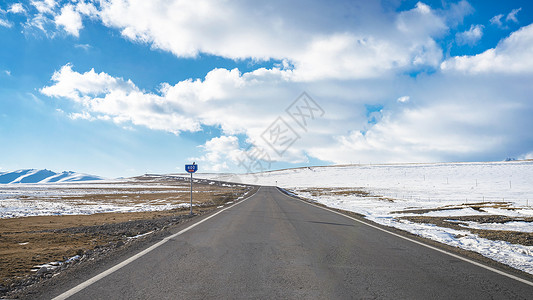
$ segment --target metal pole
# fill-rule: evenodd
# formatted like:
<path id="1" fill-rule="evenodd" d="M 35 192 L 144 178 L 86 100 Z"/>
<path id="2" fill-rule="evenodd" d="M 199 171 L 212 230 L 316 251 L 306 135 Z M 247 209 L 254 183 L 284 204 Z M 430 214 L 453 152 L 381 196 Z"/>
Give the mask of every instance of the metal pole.
<path id="1" fill-rule="evenodd" d="M 193 213 L 192 206 L 192 191 L 193 177 L 193 173 L 189 173 L 191 174 L 190 183 L 190 215 L 194 214 Z"/>

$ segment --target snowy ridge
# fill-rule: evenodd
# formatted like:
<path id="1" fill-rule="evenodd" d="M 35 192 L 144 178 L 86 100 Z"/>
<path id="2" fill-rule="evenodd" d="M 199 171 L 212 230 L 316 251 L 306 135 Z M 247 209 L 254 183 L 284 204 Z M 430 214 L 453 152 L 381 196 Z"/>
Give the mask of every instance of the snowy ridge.
<path id="1" fill-rule="evenodd" d="M 91 181 L 89 180 L 103 180 L 104 178 L 98 176 L 86 174 L 78 173 L 70 171 L 66 171 L 59 173 L 54 172 L 46 169 L 41 170 L 33 169 L 23 169 L 19 170 L 10 172 L 0 172 L 0 184 L 32 183 L 41 183 L 64 182 Z"/>

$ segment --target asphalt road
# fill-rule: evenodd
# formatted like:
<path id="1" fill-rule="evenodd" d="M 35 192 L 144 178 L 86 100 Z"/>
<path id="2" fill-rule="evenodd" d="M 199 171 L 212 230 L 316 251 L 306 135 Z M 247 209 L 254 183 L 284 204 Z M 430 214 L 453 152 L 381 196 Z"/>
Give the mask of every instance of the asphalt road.
<path id="1" fill-rule="evenodd" d="M 69 299 L 524 299 L 533 299 L 533 287 L 461 260 L 384 232 L 342 216 L 288 197 L 272 187 L 263 187 L 253 197 L 222 212 L 180 235 L 174 237 L 153 250 L 116 271 L 72 295 Z M 49 296 L 56 296 L 78 284 L 67 282 Z"/>

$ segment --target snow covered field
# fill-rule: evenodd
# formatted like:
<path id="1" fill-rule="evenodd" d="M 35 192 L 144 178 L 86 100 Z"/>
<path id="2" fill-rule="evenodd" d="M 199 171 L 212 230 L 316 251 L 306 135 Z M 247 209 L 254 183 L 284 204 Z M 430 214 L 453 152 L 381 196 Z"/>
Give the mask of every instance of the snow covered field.
<path id="1" fill-rule="evenodd" d="M 169 196 L 173 195 L 188 194 L 188 186 L 138 184 L 134 182 L 120 181 L 98 181 L 88 182 L 35 184 L 10 184 L 0 185 L 0 218 L 7 218 L 46 215 L 77 215 L 112 212 L 132 212 L 166 210 L 190 205 L 185 200 Z"/>
<path id="2" fill-rule="evenodd" d="M 492 259 L 533 274 L 533 246 L 483 238 L 473 231 L 482 230 L 514 231 L 528 233 L 533 232 L 533 161 L 514 161 L 508 162 L 410 164 L 358 165 L 302 168 L 243 175 L 227 174 L 198 174 L 196 177 L 263 185 L 277 185 L 303 197 L 317 201 L 331 207 L 356 212 L 377 223 L 397 228 L 450 245 L 477 252 Z M 413 216 L 434 217 L 442 217 L 450 223 L 458 223 L 458 228 L 441 227 L 434 224 L 409 221 L 407 217 Z M 506 222 L 497 222 L 457 221 L 463 216 L 503 216 Z"/>
<path id="3" fill-rule="evenodd" d="M 188 180 L 175 179 L 163 176 L 151 175 L 145 175 L 137 178 L 75 182 L 37 183 L 20 183 L 0 184 L 0 219 L 21 217 L 51 215 L 85 215 L 98 213 L 162 211 L 190 206 L 190 189 Z M 217 201 L 225 197 L 240 197 L 251 188 L 239 185 L 222 184 L 218 185 L 213 182 L 196 182 L 193 193 L 193 205 L 204 205 L 209 202 Z"/>

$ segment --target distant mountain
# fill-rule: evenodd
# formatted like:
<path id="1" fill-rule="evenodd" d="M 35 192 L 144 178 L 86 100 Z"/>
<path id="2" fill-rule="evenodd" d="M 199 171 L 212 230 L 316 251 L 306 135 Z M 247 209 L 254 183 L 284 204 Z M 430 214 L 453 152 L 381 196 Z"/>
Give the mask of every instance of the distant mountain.
<path id="1" fill-rule="evenodd" d="M 19 183 L 42 183 L 65 182 L 85 181 L 94 180 L 100 180 L 105 179 L 98 176 L 79 173 L 74 172 L 70 171 L 66 171 L 59 173 L 54 172 L 49 170 L 24 169 L 11 172 L 0 172 L 0 184 Z"/>

